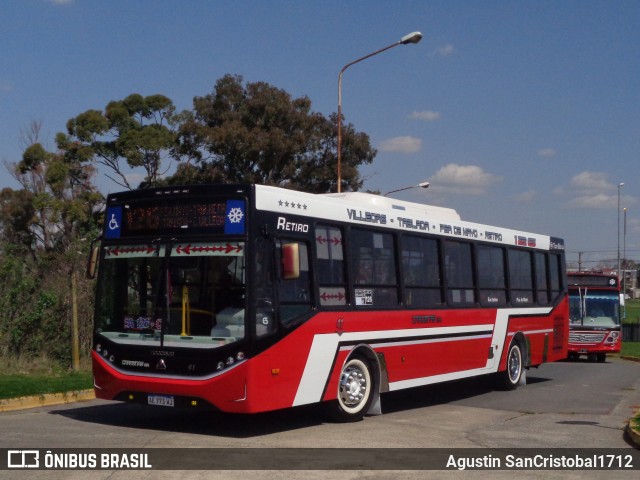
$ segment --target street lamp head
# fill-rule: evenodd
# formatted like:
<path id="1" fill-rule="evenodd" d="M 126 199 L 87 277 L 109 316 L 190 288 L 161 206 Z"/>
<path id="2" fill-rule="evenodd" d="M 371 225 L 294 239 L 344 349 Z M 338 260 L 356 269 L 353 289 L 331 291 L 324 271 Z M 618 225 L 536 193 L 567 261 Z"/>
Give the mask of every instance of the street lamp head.
<path id="1" fill-rule="evenodd" d="M 388 196 L 389 194 L 407 190 L 414 188 L 428 188 L 430 184 L 430 183 L 426 181 L 418 184 L 393 190 L 386 193 L 382 196 Z"/>
<path id="2" fill-rule="evenodd" d="M 423 35 L 419 32 L 416 31 L 411 33 L 404 36 L 400 39 L 399 43 L 404 44 L 408 44 L 412 43 L 415 44 L 419 42 L 422 38 Z"/>

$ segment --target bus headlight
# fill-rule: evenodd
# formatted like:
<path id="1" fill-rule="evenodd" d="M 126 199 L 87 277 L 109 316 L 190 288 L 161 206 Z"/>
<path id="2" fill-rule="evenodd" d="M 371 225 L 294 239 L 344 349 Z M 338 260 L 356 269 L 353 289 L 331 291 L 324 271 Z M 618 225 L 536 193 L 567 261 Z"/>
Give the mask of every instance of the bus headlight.
<path id="1" fill-rule="evenodd" d="M 612 331 L 614 332 L 610 332 L 605 341 L 607 343 L 614 343 L 618 340 L 619 336 L 620 333 L 617 331 Z"/>

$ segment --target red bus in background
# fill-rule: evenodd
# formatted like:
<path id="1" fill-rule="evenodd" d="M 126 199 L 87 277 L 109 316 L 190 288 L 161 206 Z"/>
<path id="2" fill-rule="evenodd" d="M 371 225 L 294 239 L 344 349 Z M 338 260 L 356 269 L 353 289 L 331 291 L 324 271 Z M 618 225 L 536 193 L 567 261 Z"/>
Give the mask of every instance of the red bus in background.
<path id="1" fill-rule="evenodd" d="M 621 306 L 623 302 L 618 276 L 599 273 L 567 273 L 570 309 L 569 359 L 576 359 L 581 355 L 586 355 L 589 360 L 601 362 L 605 362 L 607 353 L 620 353 L 622 340 L 621 323 Z"/>
<path id="2" fill-rule="evenodd" d="M 558 238 L 462 221 L 454 210 L 402 201 L 365 193 L 311 194 L 258 185 L 201 185 L 141 190 L 108 195 L 101 246 L 92 252 L 99 263 L 92 357 L 96 397 L 168 407 L 207 407 L 229 412 L 260 412 L 321 402 L 334 419 L 350 421 L 381 412 L 381 393 L 480 375 L 494 376 L 506 390 L 524 382 L 526 368 L 566 358 L 569 332 L 564 242 Z"/>

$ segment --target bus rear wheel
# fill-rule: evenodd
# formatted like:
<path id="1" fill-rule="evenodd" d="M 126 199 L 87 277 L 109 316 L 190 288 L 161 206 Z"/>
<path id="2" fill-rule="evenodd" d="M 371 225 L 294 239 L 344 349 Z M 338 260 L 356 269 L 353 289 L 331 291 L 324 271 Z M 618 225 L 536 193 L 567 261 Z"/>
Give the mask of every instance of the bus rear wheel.
<path id="1" fill-rule="evenodd" d="M 509 348 L 507 358 L 506 370 L 503 372 L 499 372 L 497 379 L 499 388 L 506 390 L 512 390 L 516 389 L 522 377 L 524 365 L 521 347 L 517 342 L 513 342 Z"/>
<path id="2" fill-rule="evenodd" d="M 357 356 L 348 360 L 343 367 L 340 376 L 336 401 L 332 402 L 327 406 L 329 415 L 332 420 L 343 422 L 351 422 L 361 420 L 368 411 L 373 399 L 373 392 L 374 384 L 369 363 L 363 358 Z"/>

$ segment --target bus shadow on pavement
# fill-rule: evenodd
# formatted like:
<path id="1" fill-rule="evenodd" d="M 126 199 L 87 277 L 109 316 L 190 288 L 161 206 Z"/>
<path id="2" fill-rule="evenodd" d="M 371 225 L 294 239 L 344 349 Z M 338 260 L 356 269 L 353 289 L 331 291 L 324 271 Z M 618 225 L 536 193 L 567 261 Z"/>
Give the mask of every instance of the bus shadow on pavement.
<path id="1" fill-rule="evenodd" d="M 384 413 L 390 413 L 463 401 L 475 397 L 487 396 L 502 397 L 506 395 L 526 395 L 527 386 L 521 387 L 512 392 L 501 391 L 496 389 L 494 380 L 488 376 L 481 376 L 462 380 L 458 380 L 384 394 L 382 404 Z M 527 385 L 531 386 L 547 382 L 551 379 L 528 372 Z"/>
<path id="2" fill-rule="evenodd" d="M 117 402 L 110 402 L 104 404 L 54 410 L 50 412 L 77 421 L 115 427 L 133 428 L 167 432 L 186 433 L 198 435 L 212 435 L 233 438 L 249 438 L 306 428 L 327 423 L 321 404 L 255 414 L 233 414 L 203 409 L 187 409 L 147 406 Z M 478 396 L 495 394 L 502 395 L 512 392 L 496 392 L 491 379 L 486 377 L 478 377 L 392 392 L 384 393 L 382 397 L 382 407 L 384 414 L 388 414 L 455 402 Z M 531 385 L 550 380 L 543 377 L 528 376 L 527 383 Z"/>
<path id="3" fill-rule="evenodd" d="M 294 430 L 322 424 L 324 420 L 319 406 L 308 406 L 256 414 L 233 414 L 202 409 L 193 409 L 167 408 L 114 402 L 108 404 L 53 410 L 49 413 L 63 416 L 76 421 L 108 426 L 202 435 L 212 435 L 233 438 L 247 438 Z"/>

